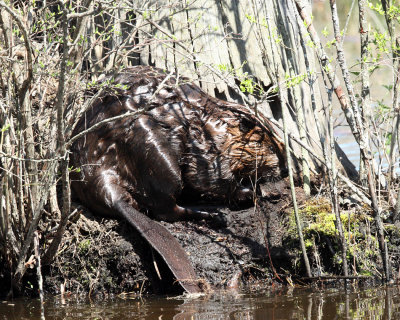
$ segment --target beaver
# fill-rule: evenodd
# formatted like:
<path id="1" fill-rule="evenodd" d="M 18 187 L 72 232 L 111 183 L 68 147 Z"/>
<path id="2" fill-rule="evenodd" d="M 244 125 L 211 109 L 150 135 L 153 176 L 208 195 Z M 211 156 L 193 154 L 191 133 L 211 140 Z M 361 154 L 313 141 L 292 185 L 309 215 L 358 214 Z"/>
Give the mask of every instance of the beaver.
<path id="1" fill-rule="evenodd" d="M 72 170 L 71 181 L 73 191 L 84 204 L 96 214 L 126 218 L 160 254 L 185 290 L 189 292 L 199 292 L 201 288 L 195 283 L 196 276 L 185 253 L 174 237 L 160 224 L 149 218 L 148 214 L 158 220 L 174 221 L 184 219 L 198 219 L 209 218 L 209 213 L 190 209 L 181 205 L 182 195 L 194 195 L 207 201 L 240 202 L 253 196 L 253 190 L 246 184 L 257 177 L 273 180 L 283 177 L 286 173 L 286 163 L 283 145 L 270 129 L 268 119 L 255 117 L 242 105 L 227 102 L 210 96 L 193 83 L 157 68 L 142 66 L 128 67 L 107 80 L 102 93 L 81 116 L 73 132 L 73 136 L 106 119 L 129 113 L 135 115 L 120 118 L 106 123 L 76 140 L 71 147 L 70 165 L 80 170 Z"/>

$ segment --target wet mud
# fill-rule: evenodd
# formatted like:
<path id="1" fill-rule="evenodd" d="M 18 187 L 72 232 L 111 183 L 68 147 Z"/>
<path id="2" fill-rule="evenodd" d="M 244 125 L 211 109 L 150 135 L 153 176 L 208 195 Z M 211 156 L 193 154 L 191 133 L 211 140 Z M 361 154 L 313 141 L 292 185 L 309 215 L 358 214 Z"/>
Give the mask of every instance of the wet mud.
<path id="1" fill-rule="evenodd" d="M 234 290 L 255 292 L 280 286 L 307 285 L 314 282 L 304 282 L 305 270 L 294 220 L 293 207 L 288 180 L 277 181 L 260 186 L 259 195 L 254 202 L 241 207 L 196 203 L 195 208 L 216 213 L 214 219 L 198 221 L 159 222 L 171 232 L 186 252 L 205 290 Z M 163 261 L 133 227 L 123 220 L 100 218 L 93 216 L 88 209 L 76 204 L 79 214 L 69 224 L 54 262 L 43 268 L 44 288 L 47 293 L 105 298 L 120 295 L 169 294 L 174 295 L 182 293 L 182 289 Z M 296 191 L 307 251 L 313 276 L 328 276 L 319 284 L 341 284 L 335 277 L 341 275 L 340 245 L 336 233 L 328 197 L 318 187 L 310 198 L 306 197 L 301 188 L 297 187 Z M 364 283 L 370 285 L 379 283 L 382 272 L 380 255 L 376 239 L 376 231 L 371 214 L 366 207 L 350 201 L 351 193 L 342 190 L 340 197 L 343 223 L 346 227 L 345 235 L 348 240 L 348 261 L 352 275 L 366 277 Z M 400 226 L 385 221 L 385 226 L 395 282 L 400 263 L 397 247 L 400 241 Z M 31 268 L 24 277 L 26 294 L 37 295 L 36 270 Z M 42 232 L 45 242 L 51 233 Z"/>
<path id="2" fill-rule="evenodd" d="M 285 226 L 291 205 L 289 185 L 285 181 L 263 185 L 263 197 L 258 198 L 255 206 L 249 202 L 245 207 L 232 209 L 225 207 L 202 204 L 196 206 L 218 214 L 212 219 L 199 221 L 161 222 L 175 237 L 187 253 L 201 282 L 206 290 L 225 289 L 238 289 L 246 287 L 266 287 L 272 284 L 275 277 L 272 272 L 271 263 L 289 268 L 291 264 L 290 250 L 283 247 L 282 243 L 285 233 Z M 54 294 L 59 294 L 63 289 L 65 293 L 77 294 L 104 295 L 130 293 L 142 294 L 149 293 L 180 293 L 181 289 L 174 280 L 167 267 L 152 248 L 145 242 L 137 232 L 124 221 L 96 218 L 86 209 L 82 208 L 81 213 L 76 220 L 69 225 L 59 252 L 54 263 L 45 268 L 45 289 Z"/>

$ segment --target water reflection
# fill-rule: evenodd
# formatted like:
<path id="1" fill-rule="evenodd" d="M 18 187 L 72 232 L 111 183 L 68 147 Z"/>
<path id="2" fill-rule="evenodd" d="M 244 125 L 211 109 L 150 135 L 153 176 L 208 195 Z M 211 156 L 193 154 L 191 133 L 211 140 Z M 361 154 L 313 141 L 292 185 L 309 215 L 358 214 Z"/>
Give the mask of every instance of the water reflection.
<path id="1" fill-rule="evenodd" d="M 321 290 L 299 289 L 280 291 L 272 291 L 261 294 L 224 294 L 220 293 L 198 298 L 163 298 L 157 297 L 126 299 L 119 298 L 93 302 L 88 301 L 82 302 L 71 299 L 63 301 L 57 298 L 47 300 L 45 306 L 45 316 L 46 320 L 61 319 L 200 319 L 269 319 L 273 320 L 302 319 L 312 320 L 329 319 L 400 319 L 400 287 L 382 287 L 362 290 L 350 289 L 329 289 Z M 11 302 L 4 302 L 0 304 L 0 319 L 40 319 L 40 305 L 38 300 L 18 300 Z"/>

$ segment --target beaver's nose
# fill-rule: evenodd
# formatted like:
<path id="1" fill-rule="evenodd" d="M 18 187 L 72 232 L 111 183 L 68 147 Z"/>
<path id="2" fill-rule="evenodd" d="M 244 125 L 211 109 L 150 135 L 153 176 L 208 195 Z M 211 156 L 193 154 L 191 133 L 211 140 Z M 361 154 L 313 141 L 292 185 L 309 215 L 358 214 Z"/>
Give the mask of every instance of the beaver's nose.
<path id="1" fill-rule="evenodd" d="M 288 172 L 289 173 L 287 168 L 284 168 L 280 170 L 280 174 L 282 178 L 284 178 L 288 176 Z"/>

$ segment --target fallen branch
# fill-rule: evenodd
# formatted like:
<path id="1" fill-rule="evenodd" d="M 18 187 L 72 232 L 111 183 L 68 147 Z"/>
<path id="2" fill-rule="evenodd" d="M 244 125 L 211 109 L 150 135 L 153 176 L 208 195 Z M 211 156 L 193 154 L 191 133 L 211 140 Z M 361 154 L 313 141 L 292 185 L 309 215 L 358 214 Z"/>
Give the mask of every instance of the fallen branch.
<path id="1" fill-rule="evenodd" d="M 370 276 L 316 276 L 312 277 L 303 277 L 299 279 L 304 280 L 312 280 L 310 281 L 317 280 L 348 280 L 367 279 L 371 279 L 374 277 Z"/>
<path id="2" fill-rule="evenodd" d="M 339 172 L 338 171 L 338 176 L 356 195 L 360 197 L 361 201 L 368 205 L 369 206 L 371 206 L 371 202 L 363 192 L 348 178 L 344 175 Z M 292 140 L 297 143 L 308 151 L 314 158 L 315 159 L 328 168 L 328 164 L 314 152 L 312 150 L 309 146 L 306 145 L 295 136 L 290 133 L 288 133 L 288 137 Z M 274 119 L 273 118 L 269 118 L 270 121 L 281 130 L 283 131 L 283 128 L 281 124 Z"/>

